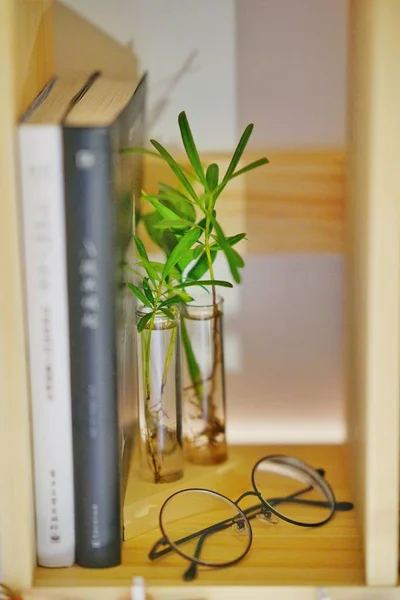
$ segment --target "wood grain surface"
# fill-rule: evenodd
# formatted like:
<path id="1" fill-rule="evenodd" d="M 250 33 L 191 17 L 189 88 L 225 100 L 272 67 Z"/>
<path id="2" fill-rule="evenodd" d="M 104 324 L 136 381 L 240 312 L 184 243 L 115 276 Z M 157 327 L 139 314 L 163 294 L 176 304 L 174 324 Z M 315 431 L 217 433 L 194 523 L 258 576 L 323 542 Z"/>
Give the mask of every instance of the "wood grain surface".
<path id="1" fill-rule="evenodd" d="M 228 463 L 216 467 L 205 467 L 202 474 L 192 472 L 176 484 L 152 486 L 161 490 L 152 490 L 145 484 L 145 491 L 141 490 L 141 483 L 133 469 L 132 474 L 137 491 L 138 505 L 147 493 L 151 513 L 152 505 L 157 505 L 146 531 L 124 543 L 122 566 L 100 571 L 73 567 L 69 569 L 48 569 L 38 568 L 36 572 L 35 587 L 58 586 L 127 586 L 134 575 L 142 575 L 149 586 L 193 585 L 182 583 L 182 576 L 188 562 L 177 555 L 172 555 L 152 562 L 147 559 L 148 550 L 160 536 L 157 517 L 162 501 L 176 489 L 191 486 L 206 486 L 234 499 L 251 487 L 250 478 L 251 468 L 257 459 L 267 454 L 277 452 L 291 454 L 305 460 L 314 466 L 326 468 L 326 476 L 334 489 L 338 500 L 350 500 L 350 486 L 347 469 L 347 448 L 342 446 L 254 447 L 233 447 Z M 253 544 L 249 553 L 241 563 L 230 567 L 215 569 L 200 568 L 198 579 L 192 584 L 200 587 L 204 586 L 255 585 L 263 586 L 286 585 L 362 585 L 364 581 L 363 556 L 360 537 L 357 529 L 355 511 L 337 514 L 327 525 L 314 529 L 300 528 L 281 521 L 278 525 L 272 526 L 256 520 L 253 527 Z M 131 509 L 134 503 L 131 495 Z"/>
<path id="2" fill-rule="evenodd" d="M 350 117 L 352 125 L 349 152 L 349 206 L 346 238 L 349 258 L 348 263 L 347 308 L 349 339 L 347 349 L 349 381 L 348 423 L 356 496 L 360 505 L 361 528 L 365 545 L 367 581 L 369 585 L 396 585 L 398 580 L 399 556 L 399 500 L 400 340 L 400 262 L 399 175 L 398 165 L 400 121 L 400 80 L 398 74 L 400 3 L 389 0 L 352 0 L 350 30 Z"/>
<path id="3" fill-rule="evenodd" d="M 339 253 L 344 251 L 345 188 L 346 170 L 346 157 L 344 151 L 309 151 L 299 150 L 276 152 L 261 151 L 256 154 L 248 154 L 242 161 L 243 165 L 266 155 L 270 163 L 233 180 L 225 189 L 218 202 L 220 220 L 227 234 L 246 231 L 249 239 L 241 249 L 252 254 L 275 253 Z M 147 193 L 155 193 L 159 181 L 176 185 L 175 177 L 164 163 L 152 157 L 146 157 L 144 188 Z M 206 165 L 216 161 L 220 166 L 220 171 L 224 172 L 229 162 L 229 154 L 205 154 L 202 158 Z M 155 248 L 141 229 L 139 229 L 151 251 Z M 178 152 L 177 157 L 186 165 L 185 159 Z"/>
<path id="4" fill-rule="evenodd" d="M 1 0 L 0 5 L 0 193 L 1 200 L 0 215 L 0 454 L 0 520 L 1 574 L 7 583 L 17 589 L 31 584 L 35 559 L 34 510 L 31 469 L 29 389 L 28 385 L 23 276 L 20 242 L 20 213 L 18 189 L 18 174 L 16 164 L 15 129 L 19 116 L 42 88 L 53 73 L 52 54 L 51 0 Z"/>

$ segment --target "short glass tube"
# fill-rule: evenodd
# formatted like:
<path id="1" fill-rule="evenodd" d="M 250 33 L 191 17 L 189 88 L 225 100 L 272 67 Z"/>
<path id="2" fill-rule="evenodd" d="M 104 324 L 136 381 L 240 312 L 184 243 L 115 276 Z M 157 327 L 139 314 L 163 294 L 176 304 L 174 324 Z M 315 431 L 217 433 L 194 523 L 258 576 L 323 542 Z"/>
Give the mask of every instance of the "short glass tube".
<path id="1" fill-rule="evenodd" d="M 183 305 L 181 318 L 183 357 L 183 429 L 185 458 L 192 463 L 206 465 L 215 464 L 225 461 L 227 457 L 225 395 L 225 382 L 223 336 L 223 299 L 216 296 L 216 303 L 212 302 L 212 295 L 208 295 L 205 299 Z"/>
<path id="2" fill-rule="evenodd" d="M 143 330 L 137 332 L 138 340 L 137 348 L 138 366 L 140 453 L 140 473 L 142 479 L 156 483 L 166 483 L 180 479 L 183 475 L 182 426 L 182 396 L 180 340 L 180 311 L 176 307 L 172 311 L 173 319 L 160 312 L 147 322 Z M 149 312 L 143 308 L 136 311 L 137 322 Z"/>

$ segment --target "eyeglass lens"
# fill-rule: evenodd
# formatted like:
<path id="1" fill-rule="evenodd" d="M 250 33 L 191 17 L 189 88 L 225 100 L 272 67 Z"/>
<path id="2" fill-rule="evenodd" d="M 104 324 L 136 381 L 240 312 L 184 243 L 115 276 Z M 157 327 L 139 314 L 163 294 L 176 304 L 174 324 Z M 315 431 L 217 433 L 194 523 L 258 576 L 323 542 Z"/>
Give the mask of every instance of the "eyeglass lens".
<path id="1" fill-rule="evenodd" d="M 251 544 L 251 530 L 248 522 L 241 510 L 237 508 L 235 504 L 223 496 L 208 490 L 194 490 L 188 489 L 177 493 L 170 497 L 164 505 L 161 514 L 161 527 L 165 536 L 172 547 L 183 556 L 205 565 L 213 566 L 226 565 L 241 559 L 247 552 Z"/>
<path id="2" fill-rule="evenodd" d="M 300 524 L 311 525 L 323 522 L 332 514 L 334 506 L 334 498 L 331 490 L 327 483 L 312 469 L 306 464 L 288 457 L 270 456 L 260 461 L 253 470 L 253 484 L 256 490 L 283 518 L 287 518 Z"/>

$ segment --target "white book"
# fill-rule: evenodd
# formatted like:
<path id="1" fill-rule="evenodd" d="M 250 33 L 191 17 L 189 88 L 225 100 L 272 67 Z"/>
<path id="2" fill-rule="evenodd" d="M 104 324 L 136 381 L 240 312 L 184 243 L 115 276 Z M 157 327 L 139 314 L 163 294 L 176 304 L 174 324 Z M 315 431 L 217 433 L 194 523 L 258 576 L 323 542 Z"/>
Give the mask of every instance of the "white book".
<path id="1" fill-rule="evenodd" d="M 26 308 L 28 335 L 35 487 L 37 552 L 39 565 L 47 567 L 71 566 L 75 559 L 75 539 L 72 429 L 67 278 L 66 239 L 64 197 L 62 121 L 73 97 L 85 86 L 86 78 L 69 81 L 54 79 L 26 114 L 18 129 L 20 182 L 26 289 Z"/>

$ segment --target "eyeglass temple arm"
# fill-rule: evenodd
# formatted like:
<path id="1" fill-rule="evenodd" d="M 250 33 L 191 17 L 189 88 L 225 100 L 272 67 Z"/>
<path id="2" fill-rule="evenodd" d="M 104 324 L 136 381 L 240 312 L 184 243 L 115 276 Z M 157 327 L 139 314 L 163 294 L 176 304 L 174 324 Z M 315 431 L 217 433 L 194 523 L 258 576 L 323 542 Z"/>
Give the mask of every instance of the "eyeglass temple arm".
<path id="1" fill-rule="evenodd" d="M 192 581 L 196 578 L 197 574 L 197 570 L 198 564 L 195 559 L 199 559 L 203 545 L 206 539 L 209 534 L 203 534 L 199 539 L 196 547 L 193 559 L 188 569 L 184 572 L 183 579 L 186 581 Z"/>
<path id="2" fill-rule="evenodd" d="M 283 501 L 288 501 L 313 489 L 312 486 L 308 486 L 308 487 L 287 496 L 283 498 L 277 497 L 272 499 L 266 500 L 270 503 L 274 502 L 279 503 Z M 248 496 L 255 496 L 262 500 L 262 495 L 253 490 L 242 493 L 243 494 L 236 500 L 235 504 L 237 504 L 244 498 Z M 322 477 L 324 477 L 326 472 L 324 469 L 319 468 L 315 471 Z"/>
<path id="3" fill-rule="evenodd" d="M 230 525 L 224 525 L 224 527 L 218 527 L 219 523 L 215 525 L 215 530 L 202 533 L 198 541 L 193 558 L 189 567 L 185 572 L 183 577 L 185 581 L 191 581 L 196 578 L 197 574 L 198 563 L 196 562 L 200 557 L 201 550 L 207 537 L 212 533 L 219 531 L 221 529 L 226 528 Z M 242 511 L 246 516 L 249 521 L 254 519 L 260 514 L 268 510 L 265 506 L 262 502 L 247 508 Z M 310 487 L 299 491 L 287 497 L 291 501 L 295 499 L 295 497 L 309 491 Z M 236 502 L 236 504 L 245 497 L 250 496 L 258 496 L 254 491 L 248 491 L 241 495 Z M 286 500 L 286 498 L 277 499 L 275 499 L 277 504 Z"/>
<path id="4" fill-rule="evenodd" d="M 148 555 L 149 559 L 153 560 L 166 555 L 174 550 L 170 545 L 167 539 L 164 537 L 158 540 L 153 546 L 150 551 Z M 202 535 L 206 532 L 203 530 L 177 541 L 176 544 L 184 543 L 195 537 Z M 237 504 L 245 497 L 252 495 L 258 497 L 254 491 L 247 491 L 239 497 L 235 504 Z M 249 508 L 243 511 L 246 514 L 259 507 L 264 506 L 261 504 Z M 305 490 L 301 490 L 295 494 L 290 497 L 294 497 L 304 493 L 310 489 L 309 487 Z M 317 469 L 317 471 L 322 477 L 325 475 L 325 471 L 322 469 Z M 283 499 L 277 498 L 271 499 L 277 503 L 283 501 Z M 166 546 L 166 547 L 159 551 L 160 546 Z"/>
<path id="5" fill-rule="evenodd" d="M 161 557 L 171 552 L 173 549 L 165 537 L 161 538 L 154 544 L 149 552 L 148 557 L 149 559 L 153 560 L 157 558 Z M 160 546 L 166 546 L 163 550 L 158 550 Z"/>
<path id="6" fill-rule="evenodd" d="M 210 532 L 203 533 L 200 537 L 197 544 L 192 562 L 188 569 L 185 572 L 183 577 L 185 581 L 191 581 L 196 578 L 197 574 L 198 563 L 196 562 L 200 557 L 201 551 L 205 541 L 208 536 L 215 531 L 208 531 Z M 247 508 L 242 511 L 246 516 L 249 521 L 255 519 L 259 515 L 268 510 L 263 503 L 258 504 Z M 256 495 L 255 492 L 250 491 L 243 494 L 240 498 L 241 499 L 247 496 Z M 305 492 L 305 490 L 302 490 L 296 493 L 300 494 Z M 215 532 L 220 529 L 218 528 Z M 285 499 L 280 499 L 283 501 Z M 226 528 L 227 526 L 223 527 Z"/>
<path id="7" fill-rule="evenodd" d="M 301 504 L 305 505 L 319 507 L 328 508 L 332 505 L 327 501 L 310 500 L 298 498 L 272 498 L 267 501 L 273 506 L 277 504 L 285 502 L 289 502 L 295 504 Z M 335 502 L 334 507 L 336 511 L 341 512 L 346 512 L 354 509 L 354 504 L 345 500 L 340 502 Z"/>
<path id="8" fill-rule="evenodd" d="M 208 535 L 222 530 L 231 525 L 232 519 L 228 519 L 204 530 L 196 532 L 175 542 L 177 544 L 181 544 L 200 536 L 196 550 L 195 557 L 199 558 L 203 544 Z M 327 506 L 328 502 L 299 499 L 299 496 L 313 489 L 312 485 L 286 497 L 278 497 L 270 499 L 269 502 L 274 505 L 284 502 L 288 502 L 299 503 L 317 506 Z M 148 555 L 149 559 L 153 560 L 168 554 L 174 550 L 165 537 L 159 539 L 153 546 Z M 249 520 L 254 518 L 265 509 L 265 505 L 262 503 L 248 508 L 243 511 Z M 335 509 L 339 511 L 345 511 L 352 510 L 354 506 L 349 502 L 335 502 Z M 196 570 L 193 565 L 198 565 L 193 561 L 185 575 L 185 580 L 190 580 L 195 578 L 196 574 Z M 241 495 L 235 504 L 245 497 L 251 495 L 258 495 L 252 491 L 248 491 Z M 317 472 L 323 477 L 326 472 L 322 469 L 317 469 Z M 161 550 L 158 550 L 159 546 L 168 546 Z M 186 578 L 188 574 L 193 575 L 191 579 Z M 250 513 L 255 510 L 258 511 L 253 515 Z"/>
<path id="9" fill-rule="evenodd" d="M 312 490 L 314 486 L 308 486 L 308 487 L 285 497 L 276 497 L 267 499 L 267 502 L 273 506 L 285 502 L 301 504 L 310 506 L 325 507 L 329 507 L 330 503 L 326 501 L 312 500 L 297 498 L 299 496 Z M 335 501 L 334 509 L 340 512 L 350 511 L 354 508 L 354 504 L 346 501 L 337 502 Z M 244 498 L 248 496 L 253 495 L 261 499 L 260 495 L 253 491 L 249 491 L 242 494 L 236 501 L 236 505 Z M 316 472 L 322 477 L 324 477 L 326 473 L 324 469 L 316 469 Z"/>
<path id="10" fill-rule="evenodd" d="M 210 534 L 220 530 L 218 527 L 215 531 L 210 531 L 202 534 L 199 539 L 195 551 L 194 556 L 191 563 L 189 567 L 185 572 L 183 576 L 185 581 L 192 581 L 196 578 L 197 574 L 198 563 L 196 562 L 200 557 L 201 551 L 203 546 L 206 539 Z M 262 504 L 250 507 L 242 511 L 247 517 L 249 521 L 255 518 L 265 510 L 265 506 Z M 220 529 L 226 528 L 231 525 L 225 525 Z M 256 510 L 253 515 L 249 513 Z M 252 491 L 247 494 L 252 494 Z"/>
<path id="11" fill-rule="evenodd" d="M 227 527 L 229 525 L 219 528 L 217 523 L 214 531 L 203 532 L 198 541 L 193 558 L 189 567 L 185 572 L 183 576 L 185 581 L 192 581 L 196 578 L 197 574 L 198 563 L 195 561 L 200 558 L 200 554 L 205 541 L 208 536 L 209 535 L 222 529 Z M 247 508 L 242 511 L 246 516 L 249 521 L 255 519 L 260 514 L 268 510 L 263 502 Z M 241 495 L 236 502 L 236 504 L 245 497 L 250 496 L 258 496 L 254 491 L 248 491 Z M 290 497 L 288 497 L 289 501 L 294 500 L 294 496 L 302 494 L 310 490 L 307 488 L 297 492 Z M 277 504 L 286 500 L 286 498 L 279 499 L 275 499 Z"/>
<path id="12" fill-rule="evenodd" d="M 317 501 L 301 499 L 299 496 L 313 489 L 312 485 L 286 497 L 278 497 L 267 500 L 269 503 L 275 505 L 285 502 L 289 502 L 317 506 L 325 507 L 330 504 L 325 501 Z M 193 559 L 189 567 L 185 572 L 183 577 L 185 581 L 191 581 L 196 578 L 198 565 L 196 561 L 200 558 L 200 554 L 206 538 L 212 531 L 202 534 L 198 541 Z M 263 503 L 249 507 L 243 511 L 249 521 L 255 518 L 260 514 L 267 509 Z M 350 502 L 335 502 L 335 510 L 342 511 L 352 510 L 355 506 Z M 253 491 L 247 491 L 240 496 L 236 502 L 237 505 L 244 497 L 253 496 L 258 497 L 257 493 Z M 317 469 L 318 472 L 323 478 L 326 472 L 322 469 Z"/>
<path id="13" fill-rule="evenodd" d="M 223 529 L 231 526 L 232 522 L 232 518 L 229 518 L 205 529 L 196 532 L 178 540 L 173 543 L 178 544 L 176 545 L 182 544 L 198 537 L 202 535 L 206 536 L 212 533 L 223 530 Z M 173 548 L 165 537 L 158 540 L 153 546 L 148 554 L 148 558 L 152 560 L 164 556 L 175 550 Z M 161 550 L 158 550 L 159 546 L 168 546 Z"/>

